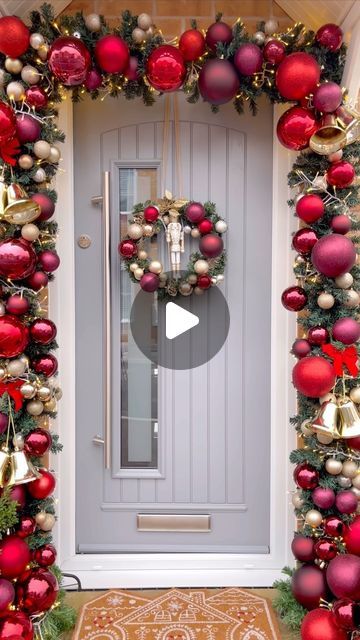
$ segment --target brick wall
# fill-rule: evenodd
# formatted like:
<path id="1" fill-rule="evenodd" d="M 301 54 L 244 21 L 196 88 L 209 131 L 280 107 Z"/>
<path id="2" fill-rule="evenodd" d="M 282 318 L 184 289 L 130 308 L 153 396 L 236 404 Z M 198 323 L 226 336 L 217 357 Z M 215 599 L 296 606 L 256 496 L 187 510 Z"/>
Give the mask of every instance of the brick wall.
<path id="1" fill-rule="evenodd" d="M 214 21 L 217 12 L 223 12 L 223 19 L 231 24 L 240 16 L 250 32 L 256 30 L 256 25 L 260 20 L 269 18 L 271 14 L 278 19 L 280 25 L 283 29 L 293 23 L 283 10 L 272 0 L 73 0 L 63 12 L 69 14 L 81 10 L 86 14 L 94 12 L 103 14 L 112 26 L 118 24 L 121 13 L 124 9 L 130 9 L 135 15 L 145 11 L 151 15 L 157 27 L 161 29 L 166 37 L 180 35 L 182 31 L 189 27 L 191 18 L 197 18 L 199 28 L 205 28 Z"/>

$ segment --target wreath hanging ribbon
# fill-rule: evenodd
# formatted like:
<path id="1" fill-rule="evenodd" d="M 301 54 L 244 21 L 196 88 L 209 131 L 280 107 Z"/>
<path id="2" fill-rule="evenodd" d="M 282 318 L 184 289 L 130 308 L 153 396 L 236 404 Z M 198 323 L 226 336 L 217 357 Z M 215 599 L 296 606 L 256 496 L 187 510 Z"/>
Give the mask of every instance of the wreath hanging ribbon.
<path id="1" fill-rule="evenodd" d="M 13 382 L 0 382 L 0 394 L 1 398 L 7 392 L 9 396 L 14 402 L 14 407 L 16 412 L 22 408 L 24 398 L 20 392 L 20 388 L 23 384 L 23 380 L 16 380 Z"/>
<path id="2" fill-rule="evenodd" d="M 357 364 L 358 356 L 357 350 L 355 346 L 349 346 L 342 350 L 335 347 L 331 344 L 324 344 L 322 347 L 322 351 L 332 359 L 335 372 L 337 376 L 341 376 L 345 373 L 344 368 L 345 366 L 351 376 L 355 377 L 359 374 L 359 369 Z"/>

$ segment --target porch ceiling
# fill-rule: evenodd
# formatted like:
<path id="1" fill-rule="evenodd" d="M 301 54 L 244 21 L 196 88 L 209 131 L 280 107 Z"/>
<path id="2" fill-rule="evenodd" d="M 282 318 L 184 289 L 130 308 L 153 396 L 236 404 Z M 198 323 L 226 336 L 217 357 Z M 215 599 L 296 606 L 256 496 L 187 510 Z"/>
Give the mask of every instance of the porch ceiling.
<path id="1" fill-rule="evenodd" d="M 359 18 L 360 14 L 360 3 L 356 0 L 275 0 L 275 3 L 285 11 L 293 20 L 302 22 L 311 29 L 317 29 L 323 24 L 331 22 L 344 26 L 345 30 L 351 29 Z"/>
<path id="2" fill-rule="evenodd" d="M 16 15 L 24 19 L 29 15 L 31 11 L 38 9 L 44 2 L 44 0 L 0 0 L 0 15 L 4 16 L 7 15 Z M 50 0 L 55 9 L 57 15 L 62 12 L 70 3 L 71 0 Z"/>

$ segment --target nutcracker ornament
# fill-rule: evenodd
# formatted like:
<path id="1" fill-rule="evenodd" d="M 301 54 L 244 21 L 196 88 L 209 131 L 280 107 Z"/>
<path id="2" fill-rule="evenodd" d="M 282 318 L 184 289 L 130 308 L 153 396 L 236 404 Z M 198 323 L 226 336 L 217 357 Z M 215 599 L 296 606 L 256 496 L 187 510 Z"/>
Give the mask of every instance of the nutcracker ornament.
<path id="1" fill-rule="evenodd" d="M 178 275 L 181 269 L 180 267 L 181 263 L 181 253 L 184 253 L 184 233 L 182 225 L 179 221 L 179 212 L 175 210 L 170 210 L 169 214 L 170 220 L 166 230 L 166 241 L 168 245 L 170 260 L 170 265 L 174 276 Z"/>

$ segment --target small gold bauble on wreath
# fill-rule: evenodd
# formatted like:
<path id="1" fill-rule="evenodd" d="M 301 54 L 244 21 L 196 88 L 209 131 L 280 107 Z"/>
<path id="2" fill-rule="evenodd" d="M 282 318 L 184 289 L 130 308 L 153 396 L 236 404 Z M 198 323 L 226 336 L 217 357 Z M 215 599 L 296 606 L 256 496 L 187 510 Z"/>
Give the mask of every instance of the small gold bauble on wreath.
<path id="1" fill-rule="evenodd" d="M 215 204 L 210 202 L 203 203 L 186 200 L 182 198 L 176 199 L 169 191 L 165 191 L 164 198 L 137 204 L 133 208 L 132 217 L 129 221 L 127 235 L 119 244 L 119 252 L 133 282 L 139 281 L 141 288 L 148 292 L 158 292 L 158 298 L 163 299 L 179 295 L 188 296 L 193 293 L 200 295 L 207 289 L 223 281 L 226 258 L 222 236 L 227 231 L 227 223 L 217 214 Z M 165 237 L 168 250 L 168 269 L 164 267 L 158 260 L 149 258 L 145 246 L 150 237 L 157 236 L 161 231 L 165 231 Z M 181 255 L 185 250 L 186 235 L 199 239 L 199 251 L 192 252 L 185 270 L 181 264 Z"/>

